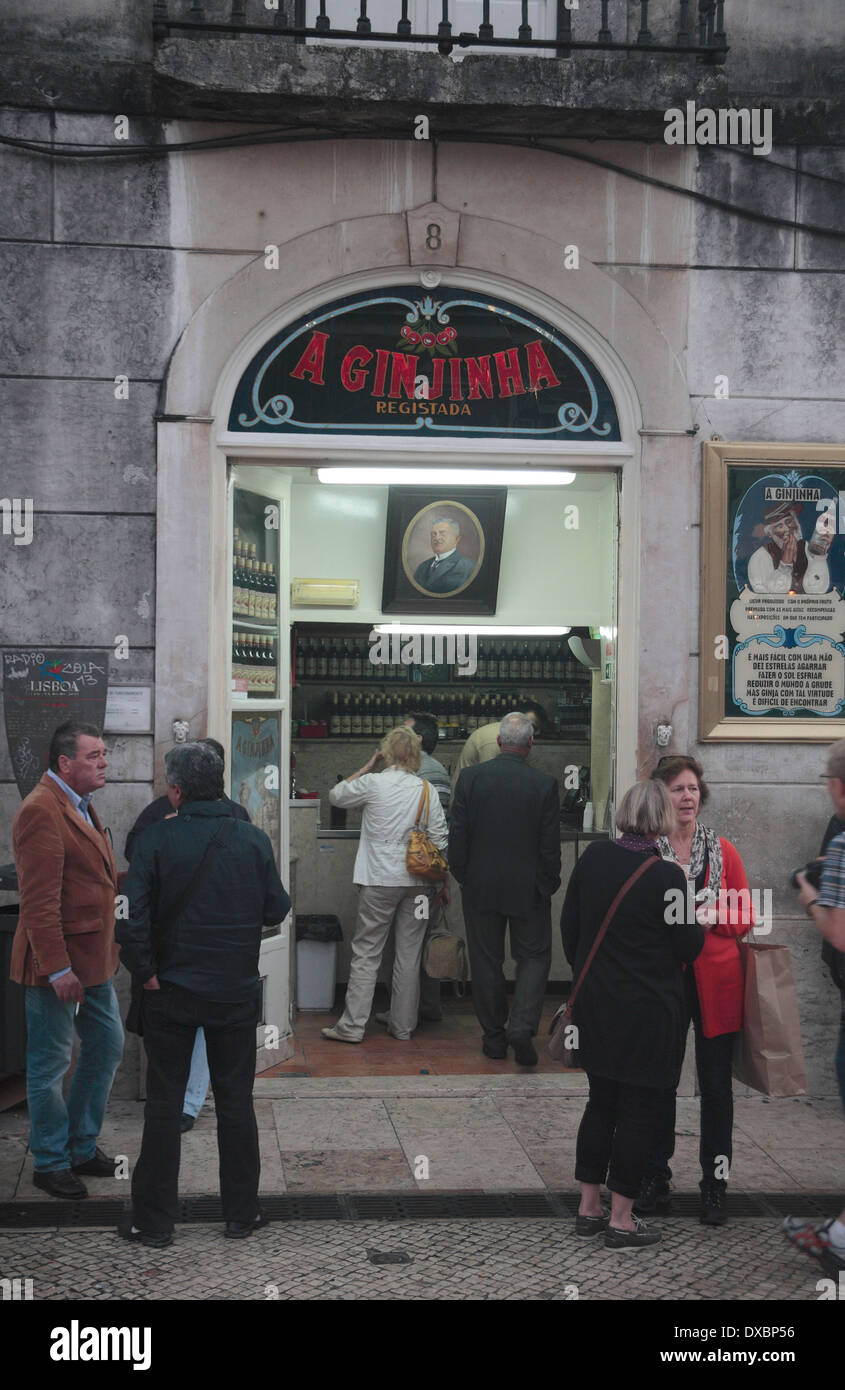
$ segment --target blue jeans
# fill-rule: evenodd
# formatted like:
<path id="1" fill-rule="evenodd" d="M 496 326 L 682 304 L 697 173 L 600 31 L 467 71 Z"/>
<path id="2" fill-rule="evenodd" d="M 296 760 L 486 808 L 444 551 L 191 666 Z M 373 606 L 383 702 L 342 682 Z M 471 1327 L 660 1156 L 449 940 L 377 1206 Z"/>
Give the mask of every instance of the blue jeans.
<path id="1" fill-rule="evenodd" d="M 61 1002 L 51 986 L 26 986 L 27 1060 L 27 1095 L 30 1119 L 30 1144 L 36 1172 L 55 1172 L 93 1158 L 113 1080 L 122 1056 L 124 1035 L 113 981 L 86 989 L 77 1015 L 73 1001 Z M 82 1046 L 66 1101 L 61 1084 L 70 1065 L 74 1023 Z"/>
<path id="2" fill-rule="evenodd" d="M 205 1102 L 210 1080 L 204 1029 L 200 1026 L 197 1030 L 192 1054 L 190 1072 L 183 1102 L 183 1112 L 196 1119 Z"/>

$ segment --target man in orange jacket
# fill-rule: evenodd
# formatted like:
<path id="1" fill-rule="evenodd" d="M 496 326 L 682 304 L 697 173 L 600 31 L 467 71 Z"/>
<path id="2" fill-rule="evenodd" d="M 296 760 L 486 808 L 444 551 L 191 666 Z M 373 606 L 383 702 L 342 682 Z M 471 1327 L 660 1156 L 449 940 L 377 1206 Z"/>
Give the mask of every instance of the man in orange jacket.
<path id="1" fill-rule="evenodd" d="M 12 950 L 10 976 L 26 987 L 27 1086 L 35 1185 L 56 1197 L 76 1200 L 88 1195 L 79 1175 L 114 1176 L 115 1163 L 96 1146 L 108 1098 L 123 1049 L 123 1031 L 113 981 L 120 956 L 114 933 L 117 876 L 112 850 L 89 799 L 105 782 L 105 747 L 96 727 L 72 722 L 57 727 L 50 742 L 49 769 L 22 803 L 13 821 L 13 848 L 20 890 L 20 916 Z M 82 1045 L 67 1099 L 62 1094 L 62 1081 L 70 1065 L 74 1023 Z"/>

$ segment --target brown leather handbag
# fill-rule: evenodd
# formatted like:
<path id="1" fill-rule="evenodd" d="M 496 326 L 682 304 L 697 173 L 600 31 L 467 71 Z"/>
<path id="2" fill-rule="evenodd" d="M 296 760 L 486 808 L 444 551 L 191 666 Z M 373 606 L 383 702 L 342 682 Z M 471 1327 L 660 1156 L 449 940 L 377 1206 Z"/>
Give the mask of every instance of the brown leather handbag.
<path id="1" fill-rule="evenodd" d="M 431 840 L 426 832 L 428 822 L 430 789 L 427 781 L 423 779 L 423 786 L 414 827 L 410 833 L 406 848 L 406 868 L 409 874 L 426 882 L 439 883 L 446 879 L 449 871 L 447 861 Z"/>

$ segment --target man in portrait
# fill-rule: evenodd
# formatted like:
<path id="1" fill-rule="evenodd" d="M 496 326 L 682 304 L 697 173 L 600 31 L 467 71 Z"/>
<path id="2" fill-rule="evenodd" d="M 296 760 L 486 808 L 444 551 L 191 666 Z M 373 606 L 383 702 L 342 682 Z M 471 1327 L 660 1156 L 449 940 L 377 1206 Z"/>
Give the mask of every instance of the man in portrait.
<path id="1" fill-rule="evenodd" d="M 801 503 L 780 502 L 767 508 L 763 513 L 761 533 L 764 539 L 751 556 L 748 565 L 748 584 L 755 593 L 816 594 L 829 592 L 831 585 L 827 556 L 833 536 L 824 517 L 820 518 L 810 542 L 804 541 L 798 517 L 802 507 Z"/>
<path id="2" fill-rule="evenodd" d="M 430 542 L 433 554 L 431 558 L 420 563 L 413 574 L 414 582 L 429 593 L 448 594 L 463 587 L 470 579 L 475 569 L 475 562 L 457 549 L 460 536 L 460 526 L 456 520 L 434 513 L 431 523 Z"/>

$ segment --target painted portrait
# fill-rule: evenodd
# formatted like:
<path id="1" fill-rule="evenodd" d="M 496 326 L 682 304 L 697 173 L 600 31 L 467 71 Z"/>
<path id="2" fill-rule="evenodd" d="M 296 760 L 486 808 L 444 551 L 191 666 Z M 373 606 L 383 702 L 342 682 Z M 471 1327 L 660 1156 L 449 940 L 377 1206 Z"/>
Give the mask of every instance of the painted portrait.
<path id="1" fill-rule="evenodd" d="M 429 488 L 391 488 L 389 492 L 382 608 L 384 612 L 429 613 L 495 613 L 507 490 L 503 488 L 471 489 L 445 492 Z"/>

